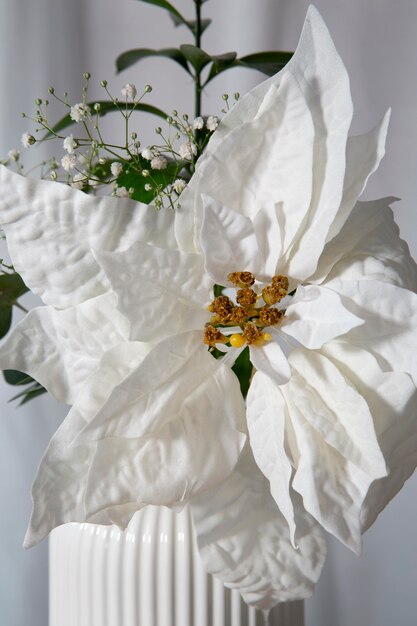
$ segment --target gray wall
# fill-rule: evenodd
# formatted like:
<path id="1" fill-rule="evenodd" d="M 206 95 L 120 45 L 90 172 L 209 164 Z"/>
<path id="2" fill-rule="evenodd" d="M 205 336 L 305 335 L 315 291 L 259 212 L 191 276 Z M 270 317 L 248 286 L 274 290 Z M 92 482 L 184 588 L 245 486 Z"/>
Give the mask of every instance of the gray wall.
<path id="1" fill-rule="evenodd" d="M 0 6 L 0 83 L 3 96 L 0 100 L 0 155 L 15 146 L 26 125 L 18 115 L 20 110 L 31 111 L 34 98 L 45 94 L 49 83 L 62 90 L 79 93 L 81 73 L 88 69 L 98 81 L 107 77 L 116 93 L 127 80 L 139 84 L 153 83 L 152 101 L 169 110 L 173 107 L 190 112 L 191 85 L 181 70 L 162 60 L 147 62 L 113 79 L 113 62 L 118 53 L 131 47 L 142 46 L 159 47 L 182 42 L 184 32 L 172 29 L 168 18 L 152 7 L 132 0 L 2 0 Z M 351 76 L 356 113 L 353 130 L 359 133 L 370 128 L 390 105 L 393 109 L 386 159 L 368 186 L 366 198 L 397 194 L 404 200 L 396 205 L 397 221 L 416 258 L 417 254 L 416 219 L 414 209 L 417 192 L 416 160 L 417 152 L 417 3 L 410 0 L 317 0 L 316 5 L 324 17 Z M 314 597 L 306 603 L 306 624 L 311 626 L 409 626 L 414 623 L 414 595 L 417 589 L 417 480 L 414 476 L 365 537 L 363 556 L 359 559 L 331 540 L 328 561 Z M 0 436 L 0 626 L 47 626 L 47 588 L 46 543 L 27 553 L 20 548 L 30 507 L 29 487 L 38 461 L 49 437 L 66 411 L 48 399 L 40 399 L 21 411 L 6 402 L 12 391 L 3 385 L 1 389 Z M 301 0 L 211 0 L 203 7 L 216 24 L 206 36 L 206 48 L 213 53 L 237 49 L 241 54 L 268 48 L 294 49 L 309 2 Z M 205 112 L 216 114 L 221 107 L 220 93 L 247 90 L 261 78 L 260 74 L 239 70 L 218 79 L 205 97 Z M 151 141 L 153 135 L 142 126 L 150 123 L 144 119 L 138 125 L 139 135 Z M 186 13 L 191 6 L 191 0 L 182 0 L 175 3 Z M 97 87 L 95 97 L 103 93 Z"/>

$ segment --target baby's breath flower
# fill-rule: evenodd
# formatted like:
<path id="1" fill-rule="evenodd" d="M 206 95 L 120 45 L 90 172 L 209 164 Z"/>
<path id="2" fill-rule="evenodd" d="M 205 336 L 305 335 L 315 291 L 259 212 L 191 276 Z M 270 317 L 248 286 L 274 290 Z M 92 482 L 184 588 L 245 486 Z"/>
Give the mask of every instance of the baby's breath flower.
<path id="1" fill-rule="evenodd" d="M 202 117 L 200 116 L 195 118 L 192 124 L 192 128 L 195 130 L 199 130 L 203 129 L 204 125 L 204 121 Z"/>
<path id="2" fill-rule="evenodd" d="M 115 194 L 117 197 L 124 198 L 129 198 L 131 194 L 129 189 L 128 191 L 123 185 L 122 187 L 117 187 L 115 190 Z"/>
<path id="3" fill-rule="evenodd" d="M 68 154 L 73 154 L 78 145 L 77 141 L 74 139 L 72 134 L 70 135 L 64 139 L 63 144 L 64 150 L 66 150 Z"/>
<path id="4" fill-rule="evenodd" d="M 8 153 L 8 158 L 16 162 L 19 160 L 20 154 L 19 150 L 15 149 L 11 149 Z"/>
<path id="5" fill-rule="evenodd" d="M 173 182 L 172 187 L 174 190 L 178 195 L 182 193 L 186 186 L 186 183 L 184 179 L 178 178 Z"/>
<path id="6" fill-rule="evenodd" d="M 85 174 L 81 173 L 77 173 L 73 178 L 71 185 L 73 187 L 77 189 L 82 190 L 87 182 L 87 177 Z"/>
<path id="7" fill-rule="evenodd" d="M 135 142 L 130 146 L 130 149 L 131 153 L 136 154 L 140 154 L 140 145 L 141 145 L 139 141 Z"/>
<path id="8" fill-rule="evenodd" d="M 151 161 L 151 165 L 152 169 L 157 170 L 162 170 L 166 168 L 168 163 L 167 159 L 164 156 L 160 155 L 158 156 L 154 156 Z"/>
<path id="9" fill-rule="evenodd" d="M 142 150 L 141 155 L 144 159 L 148 160 L 152 160 L 154 156 L 154 152 L 149 148 L 144 148 L 146 149 Z"/>
<path id="10" fill-rule="evenodd" d="M 64 170 L 68 172 L 75 168 L 75 166 L 77 162 L 77 156 L 74 154 L 66 154 L 61 160 L 61 164 Z"/>
<path id="11" fill-rule="evenodd" d="M 71 107 L 70 115 L 71 119 L 77 123 L 84 121 L 90 112 L 89 107 L 84 103 L 78 103 Z"/>
<path id="12" fill-rule="evenodd" d="M 112 162 L 110 167 L 112 175 L 115 177 L 118 177 L 122 171 L 123 169 L 123 167 L 121 163 L 119 162 Z"/>
<path id="13" fill-rule="evenodd" d="M 36 142 L 36 140 L 34 136 L 29 133 L 25 132 L 21 137 L 21 141 L 22 145 L 26 148 L 28 148 Z"/>
<path id="14" fill-rule="evenodd" d="M 208 130 L 212 132 L 216 130 L 218 126 L 219 122 L 219 120 L 217 116 L 209 116 L 206 122 L 206 126 Z"/>
<path id="15" fill-rule="evenodd" d="M 133 100 L 136 98 L 137 92 L 136 86 L 134 84 L 130 84 L 128 83 L 122 88 L 121 92 L 122 96 L 126 98 L 126 100 L 128 99 Z"/>
<path id="16" fill-rule="evenodd" d="M 197 147 L 194 143 L 188 142 L 184 144 L 182 144 L 179 148 L 179 153 L 181 157 L 182 158 L 186 160 L 192 160 L 193 158 L 197 153 Z"/>
<path id="17" fill-rule="evenodd" d="M 153 187 L 152 188 L 152 184 L 148 183 L 147 183 L 144 185 L 145 191 L 151 191 Z"/>
<path id="18" fill-rule="evenodd" d="M 149 177 L 150 175 L 150 173 L 148 169 L 143 169 L 142 172 L 142 176 L 145 177 Z"/>

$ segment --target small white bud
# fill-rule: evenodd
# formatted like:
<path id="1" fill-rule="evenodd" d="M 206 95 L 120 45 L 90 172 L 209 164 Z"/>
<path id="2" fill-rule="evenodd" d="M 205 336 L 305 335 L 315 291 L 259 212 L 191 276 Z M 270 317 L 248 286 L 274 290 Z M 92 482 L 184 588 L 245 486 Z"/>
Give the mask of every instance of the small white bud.
<path id="1" fill-rule="evenodd" d="M 181 145 L 179 149 L 179 153 L 181 157 L 182 158 L 186 160 L 192 160 L 193 158 L 197 153 L 197 147 L 194 143 L 188 142 L 186 143 Z"/>
<path id="2" fill-rule="evenodd" d="M 154 156 L 154 152 L 149 148 L 144 148 L 146 149 L 142 150 L 141 155 L 144 159 L 148 160 L 152 160 Z"/>
<path id="3" fill-rule="evenodd" d="M 160 155 L 152 158 L 151 163 L 151 165 L 152 169 L 157 170 L 162 170 L 166 168 L 167 166 L 167 160 L 164 156 Z"/>
<path id="4" fill-rule="evenodd" d="M 152 191 L 152 187 L 153 188 L 151 184 L 150 183 L 146 183 L 144 186 L 145 191 Z"/>
<path id="5" fill-rule="evenodd" d="M 36 140 L 34 136 L 29 133 L 25 132 L 21 137 L 21 141 L 22 145 L 26 148 L 28 148 L 36 142 Z"/>
<path id="6" fill-rule="evenodd" d="M 186 187 L 186 183 L 184 179 L 179 178 L 177 179 L 176 179 L 172 185 L 172 187 L 177 194 L 180 195 L 185 188 Z"/>
<path id="7" fill-rule="evenodd" d="M 73 154 L 66 154 L 61 160 L 61 164 L 64 170 L 68 172 L 74 169 L 77 162 L 77 156 Z"/>
<path id="8" fill-rule="evenodd" d="M 78 145 L 77 141 L 74 139 L 72 134 L 65 138 L 63 142 L 63 146 L 64 150 L 66 150 L 68 154 L 73 154 Z"/>
<path id="9" fill-rule="evenodd" d="M 206 122 L 206 126 L 208 130 L 212 132 L 216 130 L 219 124 L 219 120 L 218 117 L 214 116 L 209 116 Z"/>
<path id="10" fill-rule="evenodd" d="M 122 96 L 128 100 L 133 100 L 136 98 L 137 92 L 136 86 L 134 84 L 130 84 L 128 83 L 122 88 L 121 92 Z"/>
<path id="11" fill-rule="evenodd" d="M 118 177 L 121 173 L 123 171 L 123 167 L 121 163 L 119 162 L 113 162 L 110 167 L 112 175 L 115 177 Z"/>
<path id="12" fill-rule="evenodd" d="M 77 123 L 84 121 L 86 119 L 90 112 L 89 107 L 84 103 L 79 103 L 71 107 L 70 114 L 71 119 Z"/>
<path id="13" fill-rule="evenodd" d="M 115 195 L 120 198 L 129 198 L 131 194 L 129 189 L 128 191 L 126 188 L 127 187 L 117 187 L 115 190 Z"/>
<path id="14" fill-rule="evenodd" d="M 8 153 L 8 158 L 16 162 L 19 160 L 20 154 L 19 150 L 15 149 L 11 149 Z"/>
<path id="15" fill-rule="evenodd" d="M 200 116 L 195 118 L 192 124 L 192 128 L 195 130 L 199 130 L 203 129 L 204 125 L 204 121 L 202 117 Z"/>
<path id="16" fill-rule="evenodd" d="M 73 178 L 71 186 L 77 189 L 82 190 L 87 182 L 87 178 L 85 174 L 81 173 L 77 173 Z"/>

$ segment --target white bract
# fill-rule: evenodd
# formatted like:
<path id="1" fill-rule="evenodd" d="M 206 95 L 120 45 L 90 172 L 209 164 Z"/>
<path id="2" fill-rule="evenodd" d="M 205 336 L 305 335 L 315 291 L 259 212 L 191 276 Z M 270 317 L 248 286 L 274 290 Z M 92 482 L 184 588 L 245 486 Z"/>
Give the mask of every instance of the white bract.
<path id="1" fill-rule="evenodd" d="M 266 610 L 278 602 L 310 596 L 326 555 L 322 527 L 358 553 L 362 534 L 413 471 L 417 463 L 416 382 L 417 270 L 394 222 L 389 206 L 393 198 L 369 202 L 356 202 L 384 153 L 388 115 L 366 136 L 348 137 L 352 111 L 347 73 L 315 8 L 310 8 L 296 54 L 284 69 L 239 100 L 218 126 L 182 195 L 180 211 L 155 210 L 130 200 L 94 197 L 61 185 L 25 179 L 2 168 L 0 214 L 15 268 L 47 305 L 31 312 L 0 345 L 0 366 L 28 372 L 59 399 L 74 405 L 46 451 L 33 487 L 34 509 L 26 541 L 30 546 L 60 523 L 85 520 L 126 526 L 135 511 L 149 503 L 179 506 L 190 500 L 201 554 L 207 570 L 241 593 L 247 602 Z M 232 365 L 248 346 L 254 371 L 245 405 Z M 214 285 L 226 287 L 224 300 L 214 300 Z M 203 342 L 224 352 L 216 360 Z"/>

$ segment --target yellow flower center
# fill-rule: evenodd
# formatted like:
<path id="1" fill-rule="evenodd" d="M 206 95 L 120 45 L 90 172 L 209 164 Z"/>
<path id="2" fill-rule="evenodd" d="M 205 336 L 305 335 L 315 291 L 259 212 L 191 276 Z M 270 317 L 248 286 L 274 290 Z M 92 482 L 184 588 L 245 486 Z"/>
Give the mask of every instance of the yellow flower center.
<path id="1" fill-rule="evenodd" d="M 236 289 L 236 304 L 228 297 L 224 295 L 217 296 L 211 303 L 208 308 L 213 315 L 210 321 L 205 327 L 204 342 L 213 349 L 217 343 L 223 343 L 239 349 L 245 345 L 260 345 L 272 339 L 272 335 L 268 332 L 264 332 L 265 327 L 277 326 L 284 317 L 284 312 L 278 309 L 274 305 L 280 302 L 288 293 L 288 277 L 280 275 L 274 276 L 270 284 L 263 285 L 260 294 L 253 287 L 255 283 L 255 276 L 250 272 L 234 272 L 228 275 L 228 280 L 233 283 Z M 227 335 L 222 332 L 225 328 L 239 326 L 242 332 Z"/>

